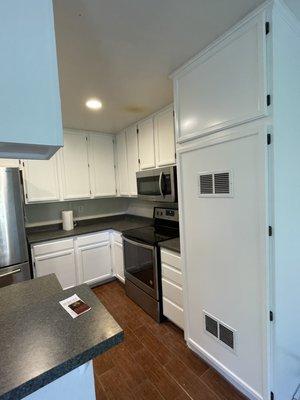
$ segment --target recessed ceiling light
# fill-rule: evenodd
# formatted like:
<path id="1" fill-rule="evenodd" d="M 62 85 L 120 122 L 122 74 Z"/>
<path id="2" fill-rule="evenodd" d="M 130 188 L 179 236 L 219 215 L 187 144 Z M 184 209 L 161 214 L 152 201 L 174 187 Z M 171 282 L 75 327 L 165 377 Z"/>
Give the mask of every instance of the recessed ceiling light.
<path id="1" fill-rule="evenodd" d="M 88 99 L 85 104 L 86 104 L 87 107 L 93 110 L 98 110 L 102 108 L 102 104 L 101 101 L 95 98 L 90 98 L 92 99 Z"/>

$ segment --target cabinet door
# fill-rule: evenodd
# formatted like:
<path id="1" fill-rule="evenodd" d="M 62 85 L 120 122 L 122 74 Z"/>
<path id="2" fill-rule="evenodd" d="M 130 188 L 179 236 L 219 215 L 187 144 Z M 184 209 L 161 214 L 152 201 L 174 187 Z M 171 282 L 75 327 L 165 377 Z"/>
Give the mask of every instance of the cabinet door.
<path id="1" fill-rule="evenodd" d="M 0 155 L 8 157 L 8 154 L 26 159 L 31 158 L 47 159 L 50 155 L 54 154 L 58 147 L 62 146 L 63 138 L 56 49 L 52 0 L 45 0 L 41 1 L 35 0 L 10 0 L 8 1 L 0 1 L 0 13 L 1 17 L 0 34 L 1 63 L 0 86 L 1 90 L 0 101 L 1 116 L 0 121 Z"/>
<path id="2" fill-rule="evenodd" d="M 127 156 L 126 143 L 126 138 L 125 131 L 116 135 L 117 157 L 118 177 L 119 195 L 122 196 L 128 196 L 129 194 L 128 179 Z"/>
<path id="3" fill-rule="evenodd" d="M 60 201 L 60 193 L 58 173 L 58 156 L 54 155 L 50 160 L 30 160 L 24 161 L 24 167 L 23 171 L 24 175 L 24 179 L 25 199 L 26 203 L 40 202 L 47 201 Z"/>
<path id="4" fill-rule="evenodd" d="M 53 273 L 55 273 L 63 289 L 66 289 L 74 286 L 77 284 L 75 258 L 73 248 L 68 250 L 60 251 L 47 254 L 35 257 L 34 261 L 35 265 L 35 276 L 38 277 L 47 275 Z"/>
<path id="5" fill-rule="evenodd" d="M 111 261 L 110 249 L 110 245 L 109 241 L 105 241 L 107 242 L 95 243 L 89 245 L 79 246 L 77 252 L 77 259 L 78 265 L 79 279 L 81 283 L 93 284 L 107 279 L 112 276 Z"/>
<path id="6" fill-rule="evenodd" d="M 94 197 L 111 196 L 116 196 L 115 166 L 114 153 L 114 136 L 107 134 L 89 134 L 89 145 L 90 165 L 91 177 L 92 193 Z"/>
<path id="7" fill-rule="evenodd" d="M 139 123 L 138 128 L 139 133 L 138 136 L 139 148 L 140 166 L 141 170 L 155 167 L 155 157 L 154 138 L 154 134 L 153 119 L 152 117 Z"/>
<path id="8" fill-rule="evenodd" d="M 128 174 L 129 190 L 129 194 L 133 196 L 137 196 L 137 189 L 136 172 L 139 171 L 138 152 L 138 144 L 137 129 L 136 124 L 126 129 L 127 154 Z"/>
<path id="9" fill-rule="evenodd" d="M 113 240 L 113 263 L 115 276 L 123 283 L 125 283 L 124 268 L 123 243 L 122 245 L 122 243 L 115 240 Z"/>
<path id="10" fill-rule="evenodd" d="M 179 70 L 174 79 L 174 87 L 178 138 L 179 142 L 234 126 L 267 115 L 266 94 L 266 65 L 264 16 L 260 14 L 219 42 L 203 52 L 195 61 Z"/>
<path id="11" fill-rule="evenodd" d="M 159 167 L 169 165 L 175 163 L 175 148 L 174 127 L 173 110 L 173 106 L 157 114 L 154 119 L 155 133 L 156 162 L 156 165 Z"/>
<path id="12" fill-rule="evenodd" d="M 62 172 L 63 184 L 63 195 L 64 199 L 75 199 L 88 198 L 91 196 L 90 189 L 88 158 L 87 135 L 82 133 L 65 132 L 64 137 L 64 145 L 62 153 L 62 160 L 63 168 Z"/>

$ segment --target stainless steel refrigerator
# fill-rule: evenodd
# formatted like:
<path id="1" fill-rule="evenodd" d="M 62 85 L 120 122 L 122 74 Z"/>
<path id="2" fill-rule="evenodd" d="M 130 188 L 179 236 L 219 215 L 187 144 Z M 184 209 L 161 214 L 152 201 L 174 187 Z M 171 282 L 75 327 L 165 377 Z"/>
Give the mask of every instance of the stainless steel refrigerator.
<path id="1" fill-rule="evenodd" d="M 23 197 L 21 183 L 20 172 L 18 168 L 0 168 L 0 287 L 26 280 L 31 278 L 30 268 L 26 238 L 24 221 L 23 202 Z"/>

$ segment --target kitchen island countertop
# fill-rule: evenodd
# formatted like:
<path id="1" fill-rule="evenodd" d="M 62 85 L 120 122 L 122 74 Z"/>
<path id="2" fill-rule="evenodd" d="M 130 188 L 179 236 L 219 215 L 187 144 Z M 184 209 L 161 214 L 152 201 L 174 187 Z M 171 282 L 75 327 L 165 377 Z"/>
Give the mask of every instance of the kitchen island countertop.
<path id="1" fill-rule="evenodd" d="M 0 400 L 21 399 L 86 363 L 123 340 L 123 331 L 106 309 L 87 285 L 82 285 L 63 291 L 55 275 L 51 275 L 0 288 L 0 353 L 1 357 L 0 370 Z M 69 297 L 75 293 L 91 307 L 90 311 L 74 319 L 64 310 L 58 302 Z"/>

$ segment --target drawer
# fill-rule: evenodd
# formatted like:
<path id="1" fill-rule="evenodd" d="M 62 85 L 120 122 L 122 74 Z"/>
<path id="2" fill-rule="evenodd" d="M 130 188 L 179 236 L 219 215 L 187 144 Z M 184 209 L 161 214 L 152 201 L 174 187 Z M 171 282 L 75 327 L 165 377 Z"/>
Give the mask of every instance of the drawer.
<path id="1" fill-rule="evenodd" d="M 178 306 L 167 299 L 163 297 L 163 314 L 170 320 L 182 329 L 184 329 L 184 318 L 183 309 Z"/>
<path id="2" fill-rule="evenodd" d="M 36 256 L 57 252 L 70 249 L 73 249 L 73 238 L 70 238 L 66 239 L 61 239 L 63 240 L 45 242 L 41 244 L 33 245 L 33 254 Z"/>
<path id="3" fill-rule="evenodd" d="M 120 232 L 114 231 L 112 232 L 113 240 L 114 242 L 118 242 L 118 243 L 122 244 L 123 242 L 122 234 Z"/>
<path id="4" fill-rule="evenodd" d="M 175 284 L 171 282 L 170 282 L 164 278 L 162 278 L 162 287 L 163 297 L 167 298 L 169 300 L 182 308 L 183 308 L 183 292 L 182 288 Z"/>
<path id="5" fill-rule="evenodd" d="M 167 280 L 172 282 L 182 287 L 183 286 L 183 282 L 182 273 L 177 269 L 172 266 L 162 263 L 162 277 L 167 279 Z"/>
<path id="6" fill-rule="evenodd" d="M 162 263 L 168 264 L 168 265 L 172 266 L 180 271 L 181 271 L 181 258 L 179 253 L 173 252 L 162 248 L 161 251 L 161 259 Z"/>
<path id="7" fill-rule="evenodd" d="M 86 235 L 78 236 L 77 239 L 76 237 L 78 246 L 88 245 L 97 243 L 101 242 L 105 242 L 109 241 L 110 238 L 109 233 L 108 231 L 102 231 L 104 232 L 100 232 Z"/>

